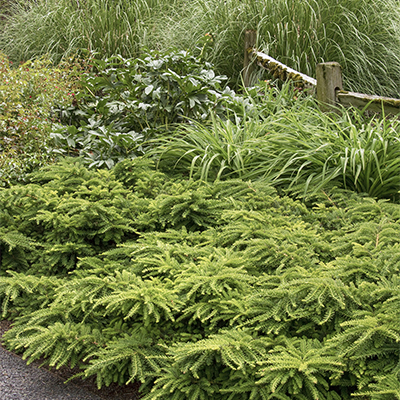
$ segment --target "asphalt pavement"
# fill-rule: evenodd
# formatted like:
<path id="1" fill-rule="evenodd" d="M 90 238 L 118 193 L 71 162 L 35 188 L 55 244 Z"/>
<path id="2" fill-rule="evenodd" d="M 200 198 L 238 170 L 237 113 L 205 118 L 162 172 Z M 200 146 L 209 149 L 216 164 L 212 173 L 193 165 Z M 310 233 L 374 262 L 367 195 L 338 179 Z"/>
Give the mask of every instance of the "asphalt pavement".
<path id="1" fill-rule="evenodd" d="M 58 370 L 52 369 L 50 371 L 44 367 L 40 368 L 41 361 L 37 360 L 28 366 L 20 355 L 8 351 L 3 347 L 1 342 L 2 336 L 10 327 L 11 323 L 6 320 L 0 320 L 0 400 L 140 400 L 139 390 L 140 384 L 136 383 L 121 386 L 113 383 L 109 387 L 104 386 L 99 390 L 97 386 L 95 377 L 83 380 L 79 378 L 72 380 L 67 383 L 63 383 L 76 374 L 79 370 L 74 371 L 65 366 Z"/>
<path id="2" fill-rule="evenodd" d="M 3 400 L 102 400 L 99 396 L 75 385 L 71 382 L 65 384 L 61 378 L 44 369 L 32 364 L 26 366 L 26 362 L 19 357 L 7 351 L 0 345 L 0 399 Z"/>

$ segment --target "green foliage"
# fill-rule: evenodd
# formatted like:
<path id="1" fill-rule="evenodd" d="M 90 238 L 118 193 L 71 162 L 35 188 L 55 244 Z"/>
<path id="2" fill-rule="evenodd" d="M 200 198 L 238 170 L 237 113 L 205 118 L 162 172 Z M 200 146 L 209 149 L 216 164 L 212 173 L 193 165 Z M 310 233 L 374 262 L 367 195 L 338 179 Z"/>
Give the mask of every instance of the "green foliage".
<path id="1" fill-rule="evenodd" d="M 98 167 L 105 165 L 110 168 L 125 158 L 132 158 L 145 152 L 146 148 L 143 142 L 165 131 L 169 133 L 176 124 L 195 119 L 203 121 L 209 118 L 210 114 L 223 116 L 233 111 L 245 108 L 247 101 L 222 85 L 227 77 L 215 75 L 211 65 L 184 51 L 171 50 L 163 53 L 152 51 L 145 53 L 140 57 L 128 59 L 118 56 L 105 59 L 93 59 L 95 72 L 85 75 L 82 81 L 85 90 L 77 96 L 78 102 L 75 107 L 65 107 L 61 110 L 62 120 L 69 127 L 61 126 L 52 133 L 57 153 L 82 156 L 88 165 Z"/>
<path id="2" fill-rule="evenodd" d="M 194 50 L 200 45 L 199 52 L 215 65 L 219 73 L 229 76 L 234 84 L 240 83 L 240 73 L 243 66 L 243 40 L 245 29 L 258 29 L 258 47 L 289 66 L 311 76 L 315 75 L 315 64 L 324 61 L 337 61 L 343 66 L 346 89 L 367 93 L 397 97 L 399 92 L 400 42 L 399 30 L 400 18 L 398 0 L 303 0 L 226 0 L 196 0 L 189 2 L 181 0 L 84 0 L 13 1 L 12 12 L 3 23 L 4 27 L 0 32 L 0 46 L 17 62 L 38 57 L 47 53 L 56 61 L 83 49 L 98 51 L 108 57 L 119 54 L 126 58 L 138 56 L 143 47 L 157 50 L 171 47 Z"/>
<path id="3" fill-rule="evenodd" d="M 0 276 L 0 284 L 2 296 L 2 317 L 6 317 L 8 314 L 8 308 L 9 304 L 14 302 L 18 298 L 22 308 L 28 306 L 37 307 L 46 306 L 54 294 L 54 289 L 57 287 L 58 279 L 54 277 L 36 276 L 31 276 L 11 271 L 7 272 L 12 278 Z M 34 293 L 36 298 L 30 300 L 30 296 Z M 18 263 L 18 260 L 13 261 Z"/>
<path id="4" fill-rule="evenodd" d="M 357 394 L 357 396 L 369 396 L 373 400 L 379 400 L 400 399 L 400 383 L 399 379 L 398 374 L 392 374 L 388 376 L 381 376 L 377 377 L 377 383 L 372 383 L 370 386 L 373 390 L 362 393 Z"/>
<path id="5" fill-rule="evenodd" d="M 22 1 L 16 0 L 11 8 L 11 15 L 7 16 L 0 41 L 0 47 L 6 50 L 15 61 L 20 61 L 34 58 L 45 53 L 50 53 L 56 62 L 83 49 L 100 51 L 104 55 L 120 54 L 126 57 L 136 56 L 139 49 L 149 43 L 156 43 L 156 38 L 149 32 L 157 26 L 154 16 L 166 13 L 171 9 L 171 3 L 157 0 L 141 0 L 133 2 L 125 0 L 102 0 L 90 1 L 52 0 Z M 8 39 L 14 37 L 13 45 L 9 46 Z"/>
<path id="6" fill-rule="evenodd" d="M 213 41 L 209 57 L 217 68 L 236 82 L 240 81 L 240 72 L 243 67 L 243 44 L 244 32 L 248 29 L 257 29 L 257 44 L 260 49 L 273 57 L 295 69 L 314 77 L 317 63 L 325 61 L 337 61 L 342 65 L 344 72 L 345 87 L 353 91 L 397 97 L 399 92 L 397 76 L 399 69 L 399 3 L 395 0 L 363 0 L 359 1 L 315 0 L 300 1 L 292 0 L 278 0 L 245 1 L 231 0 L 221 2 L 217 0 L 194 0 L 175 17 L 175 26 L 168 25 L 163 30 L 167 43 L 189 48 L 207 33 L 212 36 Z"/>
<path id="7" fill-rule="evenodd" d="M 300 102 L 305 101 L 301 106 L 304 111 L 307 104 L 315 107 L 307 98 L 300 95 L 290 84 L 286 84 L 280 89 L 269 82 L 263 82 L 247 91 L 245 98 L 251 102 L 251 106 L 231 115 L 231 119 L 212 118 L 210 123 L 206 121 L 196 121 L 189 125 L 178 127 L 173 137 L 166 135 L 162 138 L 154 140 L 150 153 L 158 158 L 160 168 L 168 170 L 172 167 L 179 172 L 189 171 L 191 176 L 207 181 L 224 178 L 235 178 L 251 174 L 253 178 L 259 176 L 266 176 L 265 165 L 265 158 L 269 156 L 270 151 L 268 147 L 269 129 L 266 122 L 261 124 L 263 120 L 272 121 L 278 116 L 286 113 L 299 112 Z"/>
<path id="8" fill-rule="evenodd" d="M 0 193 L 3 208 L 0 218 L 12 232 L 29 231 L 29 239 L 37 241 L 36 246 L 30 253 L 31 263 L 44 273 L 55 273 L 75 268 L 78 257 L 94 255 L 121 241 L 124 237 L 132 235 L 133 228 L 123 216 L 130 213 L 129 207 L 125 210 L 125 214 L 120 212 L 120 208 L 127 200 L 128 191 L 115 181 L 108 181 L 106 172 L 90 173 L 76 162 L 71 169 L 68 159 L 57 170 L 48 170 L 52 176 L 50 181 L 41 185 L 34 183 L 16 188 L 14 192 L 4 191 Z M 40 183 L 46 182 L 49 177 L 45 170 L 42 173 L 32 177 L 32 181 Z M 17 251 L 23 251 L 27 242 L 23 242 L 11 247 Z M 24 266 L 20 264 L 19 271 Z M 18 233 L 21 238 L 24 234 Z"/>
<path id="9" fill-rule="evenodd" d="M 28 183 L 0 190 L 0 251 L 0 298 L 3 318 L 13 319 L 13 328 L 3 336 L 9 348 L 21 352 L 30 361 L 44 356 L 55 369 L 65 365 L 80 366 L 82 377 L 96 376 L 98 385 L 141 383 L 144 399 L 242 400 L 291 399 L 349 400 L 355 396 L 380 400 L 398 397 L 400 327 L 398 317 L 400 256 L 399 205 L 338 190 L 317 196 L 309 206 L 287 197 L 278 196 L 275 190 L 260 182 L 237 180 L 217 181 L 211 184 L 155 171 L 151 159 L 138 158 L 121 162 L 112 170 L 89 170 L 75 159 L 56 164 L 31 175 Z"/>
<path id="10" fill-rule="evenodd" d="M 385 198 L 394 201 L 399 201 L 400 179 L 398 172 L 400 168 L 400 160 L 397 155 L 400 150 L 399 132 L 400 126 L 396 117 L 389 118 L 384 116 L 365 118 L 359 110 L 339 110 L 339 115 L 328 115 L 320 111 L 311 97 L 293 99 L 296 93 L 288 89 L 288 85 L 284 86 L 286 105 L 282 101 L 282 97 L 274 104 L 282 104 L 274 113 L 265 114 L 264 109 L 270 107 L 271 96 L 263 85 L 251 90 L 254 107 L 243 119 L 243 113 L 233 121 L 216 119 L 210 124 L 195 123 L 189 126 L 179 127 L 175 135 L 158 141 L 152 153 L 160 159 L 160 167 L 168 169 L 175 168 L 180 173 L 186 172 L 195 177 L 210 181 L 217 179 L 239 177 L 243 179 L 260 180 L 275 187 L 280 191 L 305 198 L 316 194 L 333 187 L 352 190 L 376 198 Z M 270 87 L 270 93 L 276 90 Z"/>
<path id="11" fill-rule="evenodd" d="M 91 357 L 90 364 L 84 373 L 89 376 L 95 374 L 97 375 L 97 383 L 99 388 L 104 385 L 109 385 L 112 381 L 121 385 L 126 384 L 136 381 L 144 382 L 154 377 L 156 371 L 160 370 L 160 362 L 156 359 L 161 357 L 166 353 L 146 332 L 141 335 L 139 331 L 134 337 L 127 334 L 122 338 L 108 343 L 107 348 L 98 350 L 90 354 L 87 358 Z"/>
<path id="12" fill-rule="evenodd" d="M 255 383 L 258 385 L 267 385 L 272 393 L 278 392 L 283 392 L 289 395 L 281 398 L 288 399 L 312 399 L 316 400 L 321 399 L 338 400 L 342 398 L 334 391 L 329 391 L 329 384 L 326 378 L 326 372 L 331 373 L 330 380 L 335 374 L 340 376 L 343 372 L 344 364 L 339 361 L 336 357 L 330 354 L 318 340 L 297 339 L 295 340 L 285 340 L 283 345 L 278 345 L 273 348 L 265 361 L 261 362 L 261 369 L 258 373 L 260 379 Z"/>
<path id="13" fill-rule="evenodd" d="M 85 67 L 72 58 L 55 68 L 51 66 L 50 61 L 46 58 L 26 62 L 15 68 L 4 53 L 0 53 L 0 182 L 0 186 L 6 186 L 13 182 L 24 180 L 27 173 L 49 163 L 54 162 L 54 156 L 47 151 L 50 146 L 50 134 L 55 118 L 53 109 L 56 104 L 62 103 L 66 106 L 72 104 L 78 84 L 77 73 Z"/>

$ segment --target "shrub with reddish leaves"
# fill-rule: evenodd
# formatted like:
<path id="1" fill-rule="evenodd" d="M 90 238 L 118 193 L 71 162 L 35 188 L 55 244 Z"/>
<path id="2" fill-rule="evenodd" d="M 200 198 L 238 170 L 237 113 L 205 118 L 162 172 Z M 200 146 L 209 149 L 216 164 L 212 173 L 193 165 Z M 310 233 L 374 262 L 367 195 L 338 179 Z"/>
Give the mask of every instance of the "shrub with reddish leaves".
<path id="1" fill-rule="evenodd" d="M 57 120 L 57 116 L 53 111 L 58 104 L 65 106 L 71 105 L 76 91 L 79 87 L 79 80 L 78 73 L 86 65 L 72 58 L 55 67 L 45 58 L 23 63 L 17 67 L 13 66 L 6 55 L 0 52 L 0 186 L 7 186 L 13 182 L 24 180 L 25 175 L 36 168 L 53 161 L 54 155 L 47 153 L 47 144 L 52 125 Z"/>

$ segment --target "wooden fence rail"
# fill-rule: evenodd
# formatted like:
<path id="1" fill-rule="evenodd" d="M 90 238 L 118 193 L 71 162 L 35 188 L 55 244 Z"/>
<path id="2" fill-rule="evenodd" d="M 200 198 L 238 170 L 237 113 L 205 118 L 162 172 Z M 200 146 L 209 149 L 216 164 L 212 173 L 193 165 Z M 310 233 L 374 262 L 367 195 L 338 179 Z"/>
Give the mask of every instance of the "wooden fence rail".
<path id="1" fill-rule="evenodd" d="M 312 78 L 293 69 L 265 54 L 256 50 L 256 43 L 257 33 L 253 29 L 245 32 L 245 45 L 243 77 L 244 86 L 250 86 L 252 76 L 257 65 L 269 71 L 275 78 L 285 81 L 289 79 L 293 81 L 295 86 L 309 88 L 313 88 L 320 103 L 323 110 L 327 111 L 334 110 L 337 105 L 342 105 L 347 107 L 352 106 L 374 112 L 384 112 L 385 115 L 392 114 L 396 115 L 400 113 L 400 99 L 391 98 L 352 92 L 343 90 L 342 75 L 342 69 L 338 62 L 330 62 L 317 64 L 316 69 L 316 79 Z"/>

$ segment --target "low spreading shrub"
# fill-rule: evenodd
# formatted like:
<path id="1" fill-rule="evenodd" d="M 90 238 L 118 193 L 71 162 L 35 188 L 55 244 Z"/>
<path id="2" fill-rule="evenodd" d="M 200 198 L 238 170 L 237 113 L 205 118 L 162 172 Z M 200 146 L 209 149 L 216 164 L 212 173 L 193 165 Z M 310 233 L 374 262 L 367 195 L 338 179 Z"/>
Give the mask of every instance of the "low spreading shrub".
<path id="1" fill-rule="evenodd" d="M 274 189 L 260 182 L 229 180 L 208 184 L 155 171 L 150 160 L 137 158 L 119 163 L 113 170 L 89 170 L 75 159 L 51 166 L 31 176 L 28 183 L 0 190 L 0 302 L 3 316 L 13 320 L 13 327 L 4 337 L 9 348 L 22 352 L 29 361 L 45 356 L 50 366 L 80 366 L 84 377 L 95 375 L 99 386 L 117 382 L 122 385 L 140 380 L 144 399 L 241 400 L 248 399 L 349 400 L 357 396 L 374 400 L 398 398 L 400 325 L 398 315 L 399 287 L 400 206 L 383 200 L 378 201 L 338 189 L 315 198 L 311 209 L 298 201 L 278 196 Z"/>

